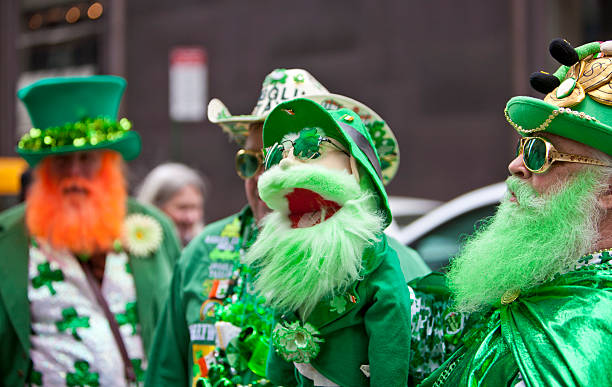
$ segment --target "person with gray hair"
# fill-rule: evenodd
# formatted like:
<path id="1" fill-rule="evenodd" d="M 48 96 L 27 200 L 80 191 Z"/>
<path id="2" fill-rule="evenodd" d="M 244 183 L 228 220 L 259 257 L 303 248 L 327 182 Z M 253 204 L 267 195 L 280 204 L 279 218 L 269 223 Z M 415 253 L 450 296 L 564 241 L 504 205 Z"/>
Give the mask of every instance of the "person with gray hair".
<path id="1" fill-rule="evenodd" d="M 154 168 L 145 178 L 137 191 L 137 198 L 140 202 L 151 204 L 157 207 L 170 217 L 175 224 L 182 243 L 186 245 L 204 226 L 204 202 L 206 194 L 206 184 L 200 174 L 195 170 L 183 164 L 177 163 L 164 163 Z"/>

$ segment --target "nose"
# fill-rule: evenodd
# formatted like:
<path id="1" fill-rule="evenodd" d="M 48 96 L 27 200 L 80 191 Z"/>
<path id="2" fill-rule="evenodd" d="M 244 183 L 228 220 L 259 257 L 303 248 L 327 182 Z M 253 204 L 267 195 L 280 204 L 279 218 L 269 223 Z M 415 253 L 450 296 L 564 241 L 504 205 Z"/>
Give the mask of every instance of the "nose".
<path id="1" fill-rule="evenodd" d="M 532 172 L 528 170 L 525 166 L 523 162 L 523 155 L 522 153 L 519 155 L 509 163 L 508 168 L 510 174 L 519 178 L 523 179 L 527 179 L 532 176 Z"/>
<path id="2" fill-rule="evenodd" d="M 83 165 L 77 157 L 70 157 L 67 162 L 66 173 L 67 171 L 68 176 L 73 177 L 83 177 L 84 175 Z"/>
<path id="3" fill-rule="evenodd" d="M 199 220 L 200 216 L 200 210 L 196 208 L 192 208 L 185 211 L 184 218 L 184 222 L 190 224 L 190 225 L 195 223 Z"/>

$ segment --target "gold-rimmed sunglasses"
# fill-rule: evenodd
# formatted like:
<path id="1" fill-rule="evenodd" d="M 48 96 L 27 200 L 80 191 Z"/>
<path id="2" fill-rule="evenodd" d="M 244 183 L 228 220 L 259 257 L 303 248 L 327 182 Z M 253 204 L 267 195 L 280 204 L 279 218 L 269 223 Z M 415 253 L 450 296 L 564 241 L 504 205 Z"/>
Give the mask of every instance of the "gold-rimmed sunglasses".
<path id="1" fill-rule="evenodd" d="M 590 157 L 560 152 L 556 150 L 552 144 L 544 138 L 540 137 L 521 137 L 518 142 L 516 152 L 516 156 L 523 154 L 522 160 L 525 167 L 530 171 L 534 173 L 543 173 L 547 171 L 555 161 L 560 161 L 611 167 L 612 165 Z"/>
<path id="2" fill-rule="evenodd" d="M 235 166 L 237 174 L 243 179 L 247 179 L 251 178 L 257 174 L 261 170 L 263 163 L 263 155 L 262 150 L 255 150 L 241 149 L 236 153 L 235 160 Z"/>

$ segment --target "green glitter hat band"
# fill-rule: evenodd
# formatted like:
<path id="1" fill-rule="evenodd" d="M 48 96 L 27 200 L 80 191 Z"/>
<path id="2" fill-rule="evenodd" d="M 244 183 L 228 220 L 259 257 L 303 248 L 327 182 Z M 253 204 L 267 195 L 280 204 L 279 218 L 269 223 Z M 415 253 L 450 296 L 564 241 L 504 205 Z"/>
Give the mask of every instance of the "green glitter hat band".
<path id="1" fill-rule="evenodd" d="M 94 118 L 96 119 L 87 118 L 74 123 L 69 123 L 63 126 L 52 127 L 42 130 L 37 128 L 33 128 L 21 138 L 18 144 L 18 149 L 28 151 L 36 151 L 51 150 L 59 148 L 73 146 L 77 148 L 85 146 L 95 146 L 102 143 L 117 140 L 123 136 L 125 132 L 130 130 L 132 126 L 131 122 L 124 118 L 117 122 L 104 117 Z"/>
<path id="2" fill-rule="evenodd" d="M 34 168 L 43 158 L 50 155 L 101 149 L 107 149 L 116 151 L 122 155 L 125 160 L 131 160 L 137 157 L 141 148 L 141 140 L 139 135 L 131 130 L 132 126 L 131 122 L 126 118 L 116 121 L 104 117 L 88 118 L 72 123 L 68 123 L 63 126 L 52 127 L 44 129 L 33 128 L 20 139 L 16 151 L 21 156 Z"/>

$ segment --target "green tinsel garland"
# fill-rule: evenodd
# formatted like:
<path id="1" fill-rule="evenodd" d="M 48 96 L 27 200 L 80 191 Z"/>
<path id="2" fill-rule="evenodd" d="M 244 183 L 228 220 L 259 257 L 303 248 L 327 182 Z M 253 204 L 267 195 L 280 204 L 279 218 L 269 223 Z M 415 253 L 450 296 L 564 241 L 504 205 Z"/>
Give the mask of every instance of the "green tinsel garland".
<path id="1" fill-rule="evenodd" d="M 34 127 L 19 140 L 18 149 L 30 151 L 39 151 L 52 149 L 67 146 L 81 147 L 87 145 L 93 146 L 106 141 L 113 141 L 122 137 L 124 133 L 130 130 L 132 126 L 131 122 L 125 118 L 115 121 L 105 117 L 100 117 L 96 118 L 86 118 L 80 121 L 72 123 L 68 123 L 62 126 L 51 127 L 43 130 Z"/>

